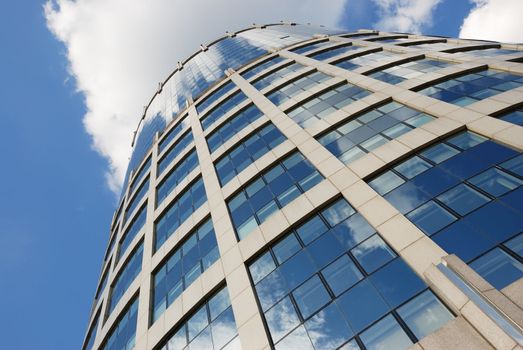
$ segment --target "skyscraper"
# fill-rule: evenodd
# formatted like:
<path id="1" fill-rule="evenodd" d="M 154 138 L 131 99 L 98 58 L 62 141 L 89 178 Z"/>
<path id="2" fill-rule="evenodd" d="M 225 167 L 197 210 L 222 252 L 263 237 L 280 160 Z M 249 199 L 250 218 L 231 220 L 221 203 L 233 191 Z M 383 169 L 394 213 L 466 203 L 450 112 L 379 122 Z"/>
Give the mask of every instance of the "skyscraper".
<path id="1" fill-rule="evenodd" d="M 364 30 L 350 33 L 307 25 L 274 24 L 231 33 L 201 48 L 178 66 L 159 88 L 146 107 L 137 129 L 121 201 L 112 221 L 108 246 L 83 348 L 111 350 L 236 349 L 409 349 L 520 349 L 523 344 L 523 113 L 523 52 L 519 45 Z"/>

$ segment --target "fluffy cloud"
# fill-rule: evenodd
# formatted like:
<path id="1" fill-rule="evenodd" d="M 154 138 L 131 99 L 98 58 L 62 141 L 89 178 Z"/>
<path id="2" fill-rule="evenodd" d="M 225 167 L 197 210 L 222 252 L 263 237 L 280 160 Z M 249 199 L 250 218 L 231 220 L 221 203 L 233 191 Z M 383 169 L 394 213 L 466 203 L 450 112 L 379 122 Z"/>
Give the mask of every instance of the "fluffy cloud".
<path id="1" fill-rule="evenodd" d="M 523 42 L 523 21 L 521 21 L 521 15 L 523 12 L 523 1 L 519 0 L 471 0 L 474 6 L 462 24 L 459 36 L 463 38 L 491 40 L 505 42 Z"/>
<path id="2" fill-rule="evenodd" d="M 48 27 L 57 38 L 66 45 L 70 73 L 75 79 L 78 91 L 84 95 L 87 112 L 83 120 L 86 130 L 92 137 L 94 149 L 108 159 L 109 167 L 107 174 L 108 184 L 115 192 L 119 191 L 126 169 L 131 150 L 130 146 L 132 135 L 143 108 L 152 95 L 159 81 L 163 80 L 174 68 L 178 60 L 184 59 L 198 48 L 200 43 L 209 42 L 228 30 L 236 30 L 254 23 L 270 23 L 285 19 L 304 23 L 311 22 L 335 27 L 343 8 L 344 0 L 331 0 L 327 2 L 311 0 L 289 0 L 285 1 L 271 0 L 258 1 L 236 0 L 205 0 L 183 1 L 161 0 L 49 0 L 44 7 Z"/>
<path id="3" fill-rule="evenodd" d="M 373 0 L 379 10 L 380 20 L 374 25 L 377 29 L 385 31 L 394 31 L 403 32 L 420 33 L 423 28 L 429 27 L 432 23 L 432 16 L 435 8 L 442 0 Z"/>

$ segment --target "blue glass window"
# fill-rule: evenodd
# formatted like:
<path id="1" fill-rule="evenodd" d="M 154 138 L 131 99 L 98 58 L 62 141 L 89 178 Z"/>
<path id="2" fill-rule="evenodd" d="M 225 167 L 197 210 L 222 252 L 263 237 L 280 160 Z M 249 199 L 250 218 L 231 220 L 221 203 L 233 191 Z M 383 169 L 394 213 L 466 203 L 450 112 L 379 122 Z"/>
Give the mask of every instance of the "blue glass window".
<path id="1" fill-rule="evenodd" d="M 279 56 L 275 56 L 265 61 L 264 62 L 246 70 L 245 72 L 241 73 L 241 75 L 244 79 L 248 80 L 253 77 L 267 69 L 276 65 L 285 60 L 285 59 Z"/>
<path id="2" fill-rule="evenodd" d="M 464 184 L 460 184 L 439 196 L 437 198 L 443 203 L 456 212 L 460 215 L 463 216 L 467 214 L 488 202 L 489 198 L 483 195 L 469 186 Z"/>
<path id="3" fill-rule="evenodd" d="M 405 63 L 381 70 L 373 73 L 368 76 L 392 84 L 396 84 L 408 79 L 416 78 L 425 74 L 431 72 L 444 68 L 450 65 L 451 63 L 432 59 L 423 59 Z"/>
<path id="4" fill-rule="evenodd" d="M 307 90 L 325 81 L 329 80 L 332 77 L 320 72 L 312 72 L 295 80 L 287 82 L 282 86 L 273 91 L 272 91 L 267 94 L 267 98 L 276 105 L 280 105 L 286 101 L 302 92 Z"/>
<path id="5" fill-rule="evenodd" d="M 502 195 L 522 185 L 523 181 L 500 170 L 496 168 L 491 168 L 486 171 L 482 173 L 477 175 L 469 180 L 469 182 L 493 196 L 497 197 Z"/>
<path id="6" fill-rule="evenodd" d="M 324 61 L 328 60 L 333 57 L 341 55 L 354 50 L 360 49 L 361 47 L 354 45 L 344 45 L 342 46 L 337 46 L 333 48 L 329 48 L 320 52 L 312 53 L 309 57 L 313 58 L 317 60 Z"/>
<path id="7" fill-rule="evenodd" d="M 453 317 L 449 310 L 433 295 L 433 293 L 427 290 L 402 306 L 398 309 L 398 313 L 405 323 L 406 323 L 417 338 L 421 339 L 443 326 Z"/>
<path id="8" fill-rule="evenodd" d="M 150 168 L 151 164 L 151 158 L 149 157 L 145 162 L 138 172 L 139 173 L 136 173 L 129 187 L 129 193 L 133 193 L 136 186 L 137 185 L 141 183 L 141 181 L 147 174 Z"/>
<path id="9" fill-rule="evenodd" d="M 117 304 L 120 300 L 136 277 L 140 274 L 142 265 L 143 247 L 143 243 L 140 244 L 125 263 L 116 277 L 113 283 L 111 290 L 109 301 L 109 305 L 108 314 L 112 312 Z"/>
<path id="10" fill-rule="evenodd" d="M 147 215 L 147 204 L 144 204 L 140 210 L 135 215 L 129 225 L 120 242 L 119 248 L 117 254 L 117 262 L 120 257 L 124 254 L 138 233 L 142 229 L 145 224 Z"/>
<path id="11" fill-rule="evenodd" d="M 153 303 L 154 307 L 153 314 L 153 322 L 164 312 L 166 308 L 176 300 L 184 290 L 219 258 L 219 253 L 214 230 L 210 218 L 203 223 L 193 232 L 186 237 L 170 255 L 169 257 L 154 274 L 153 281 Z"/>
<path id="12" fill-rule="evenodd" d="M 523 107 L 520 107 L 520 108 L 495 116 L 500 119 L 514 124 L 517 125 L 523 126 Z"/>
<path id="13" fill-rule="evenodd" d="M 456 78 L 450 79 L 421 90 L 419 93 L 447 102 L 462 106 L 470 104 L 480 100 L 523 85 L 523 77 L 498 71 L 488 69 L 480 72 L 467 74 Z"/>
<path id="14" fill-rule="evenodd" d="M 478 273 L 497 289 L 500 290 L 505 287 L 523 277 L 523 263 L 517 260 L 498 247 L 489 252 L 470 263 L 470 266 L 475 269 Z"/>
<path id="15" fill-rule="evenodd" d="M 521 263 L 519 255 L 504 242 L 508 242 L 523 231 L 523 188 L 523 155 L 509 148 L 491 141 L 479 135 L 466 131 L 450 137 L 414 154 L 399 165 L 369 180 L 369 184 L 388 199 L 395 207 L 446 251 L 455 254 L 497 286 L 504 286 L 518 276 L 517 268 L 512 268 Z M 402 164 L 417 164 L 423 161 L 423 172 L 411 171 L 417 167 L 404 168 Z M 397 187 L 388 193 L 390 187 Z"/>
<path id="16" fill-rule="evenodd" d="M 237 329 L 232 309 L 227 288 L 225 286 L 213 296 L 203 305 L 196 311 L 192 313 L 186 321 L 179 325 L 168 339 L 164 341 L 161 350 L 196 349 L 216 350 L 225 349 L 235 349 L 239 348 L 239 339 L 237 335 Z"/>
<path id="17" fill-rule="evenodd" d="M 398 306 L 409 302 L 428 289 L 426 285 L 379 237 L 368 223 L 361 224 L 362 217 L 345 200 L 341 199 L 320 210 L 306 222 L 296 227 L 273 244 L 249 266 L 258 299 L 274 345 L 276 349 L 298 348 L 333 349 L 345 344 L 341 349 L 354 349 L 355 339 L 347 343 L 353 337 L 371 344 L 371 338 L 365 338 L 364 334 L 369 334 L 368 327 L 373 327 L 383 317 L 391 317 Z M 415 322 L 444 324 L 447 319 L 434 320 L 424 320 L 432 314 L 422 306 L 419 311 L 419 319 L 413 318 Z M 346 244 L 349 240 L 339 232 L 352 233 L 352 241 L 364 242 L 350 251 L 354 245 Z M 410 334 L 410 330 L 403 324 L 398 326 L 401 333 Z M 385 337 L 381 343 L 395 345 L 394 341 Z M 410 336 L 406 339 L 413 343 L 419 339 Z M 358 224 L 347 224 L 347 221 L 357 219 Z"/>
<path id="18" fill-rule="evenodd" d="M 235 85 L 232 81 L 228 81 L 210 94 L 201 102 L 196 106 L 197 110 L 200 114 L 204 111 L 211 105 L 218 100 L 223 96 L 234 89 Z"/>
<path id="19" fill-rule="evenodd" d="M 434 201 L 428 201 L 428 202 L 419 207 L 408 214 L 407 217 L 424 232 L 429 236 L 439 231 L 453 222 L 458 219 L 455 216 Z"/>
<path id="20" fill-rule="evenodd" d="M 157 176 L 161 175 L 165 169 L 169 166 L 171 162 L 177 158 L 193 141 L 193 135 L 190 131 L 178 139 L 174 145 L 170 147 L 161 158 L 158 163 L 158 171 Z"/>
<path id="21" fill-rule="evenodd" d="M 413 343 L 392 315 L 388 315 L 370 328 L 361 334 L 361 339 L 367 350 L 393 349 L 398 350 L 408 349 Z"/>
<path id="22" fill-rule="evenodd" d="M 266 153 L 280 144 L 286 139 L 282 133 L 272 124 L 268 124 L 257 131 L 230 150 L 220 160 L 216 162 L 216 170 L 221 184 L 224 185 L 242 171 Z"/>
<path id="23" fill-rule="evenodd" d="M 143 183 L 137 191 L 136 193 L 131 199 L 129 203 L 125 212 L 124 218 L 124 222 L 128 219 L 130 214 L 134 213 L 135 210 L 137 206 L 145 196 L 148 192 L 149 188 L 149 178 L 147 178 L 147 180 L 143 182 Z"/>
<path id="24" fill-rule="evenodd" d="M 85 350 L 90 350 L 93 348 L 94 342 L 96 338 L 98 326 L 99 318 L 99 314 L 95 316 L 95 319 L 91 326 L 87 336 L 86 338 L 85 345 L 82 349 Z"/>
<path id="25" fill-rule="evenodd" d="M 310 51 L 324 47 L 326 47 L 332 45 L 332 42 L 328 41 L 322 41 L 311 43 L 304 45 L 300 46 L 297 48 L 291 50 L 291 52 L 293 52 L 299 54 L 303 54 Z"/>
<path id="26" fill-rule="evenodd" d="M 126 350 L 133 349 L 135 344 L 136 329 L 137 325 L 138 301 L 138 297 L 135 297 L 133 301 L 126 307 L 116 322 L 116 326 L 110 331 L 106 343 L 99 349 L 104 350 Z"/>
<path id="27" fill-rule="evenodd" d="M 519 235 L 504 244 L 504 245 L 521 258 L 523 259 L 523 234 L 519 234 Z"/>
<path id="28" fill-rule="evenodd" d="M 387 51 L 380 51 L 378 52 L 369 52 L 364 54 L 357 57 L 345 59 L 335 64 L 337 66 L 349 70 L 353 70 L 362 66 L 371 66 L 377 64 L 381 61 L 393 58 L 397 56 L 397 54 Z"/>
<path id="29" fill-rule="evenodd" d="M 175 232 L 178 227 L 204 203 L 205 203 L 207 199 L 203 183 L 201 176 L 187 188 L 184 191 L 180 196 L 173 201 L 163 213 L 159 219 L 155 224 L 155 244 L 156 250 Z"/>
<path id="30" fill-rule="evenodd" d="M 189 174 L 195 169 L 198 164 L 198 159 L 197 154 L 195 149 L 193 149 L 179 162 L 169 174 L 165 177 L 157 188 L 157 192 L 156 201 L 157 205 L 161 203 L 172 191 L 182 180 L 186 179 Z"/>
<path id="31" fill-rule="evenodd" d="M 166 135 L 161 138 L 158 145 L 158 153 L 162 153 L 169 144 L 186 128 L 189 124 L 188 118 L 184 117 L 181 121 L 177 123 L 177 125 L 172 128 L 168 131 Z"/>
<path id="32" fill-rule="evenodd" d="M 290 63 L 290 64 L 282 66 L 271 72 L 261 77 L 256 79 L 255 81 L 251 83 L 256 89 L 260 91 L 264 89 L 265 87 L 269 86 L 279 80 L 306 67 L 298 63 Z"/>
<path id="33" fill-rule="evenodd" d="M 238 105 L 244 102 L 247 98 L 243 92 L 237 92 L 228 98 L 224 100 L 216 106 L 209 112 L 204 115 L 201 119 L 201 123 L 204 130 L 205 130 L 211 125 L 219 119 L 226 114 L 232 109 Z"/>
<path id="34" fill-rule="evenodd" d="M 324 118 L 331 113 L 344 107 L 355 101 L 371 94 L 369 91 L 348 83 L 344 83 L 343 85 L 332 88 L 316 97 L 315 97 L 304 102 L 290 110 L 287 114 L 302 127 L 307 127 Z"/>
<path id="35" fill-rule="evenodd" d="M 429 116 L 395 102 L 391 102 L 379 107 L 375 108 L 355 118 L 352 118 L 333 130 L 319 137 L 318 141 L 330 151 L 334 155 L 344 163 L 348 164 L 392 139 L 417 127 L 434 119 Z M 401 124 L 403 126 L 401 131 L 396 127 Z"/>
<path id="36" fill-rule="evenodd" d="M 207 142 L 209 146 L 211 153 L 218 149 L 219 147 L 237 133 L 256 120 L 263 116 L 262 112 L 254 105 L 250 105 L 236 114 L 225 122 L 207 137 Z"/>
<path id="37" fill-rule="evenodd" d="M 324 179 L 298 151 L 272 167 L 254 180 L 239 193 L 227 202 L 237 234 L 241 240 L 257 226 L 262 223 L 274 212 L 282 208 L 291 201 Z"/>

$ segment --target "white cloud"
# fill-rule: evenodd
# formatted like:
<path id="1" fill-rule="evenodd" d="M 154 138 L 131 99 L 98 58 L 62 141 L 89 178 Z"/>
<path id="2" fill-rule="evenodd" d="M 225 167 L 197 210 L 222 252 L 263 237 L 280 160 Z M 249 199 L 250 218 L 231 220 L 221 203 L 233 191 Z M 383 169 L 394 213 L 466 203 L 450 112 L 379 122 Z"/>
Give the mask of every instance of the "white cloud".
<path id="1" fill-rule="evenodd" d="M 432 25 L 432 18 L 433 12 L 441 0 L 372 0 L 378 8 L 380 20 L 374 25 L 377 29 L 385 31 L 391 31 L 417 33 L 421 33 L 422 29 Z"/>
<path id="2" fill-rule="evenodd" d="M 521 15 L 523 12 L 523 0 L 470 0 L 474 6 L 469 14 L 464 20 L 458 37 L 473 39 L 491 40 L 505 42 L 523 42 L 523 21 L 521 21 Z"/>
<path id="3" fill-rule="evenodd" d="M 57 38 L 65 44 L 70 65 L 70 74 L 75 78 L 78 91 L 84 95 L 87 112 L 83 120 L 86 130 L 92 137 L 94 149 L 108 159 L 110 168 L 107 172 L 108 185 L 116 192 L 120 189 L 130 153 L 131 137 L 144 107 L 154 92 L 158 82 L 163 80 L 174 68 L 178 60 L 182 60 L 198 49 L 200 43 L 208 42 L 220 36 L 227 30 L 236 30 L 254 23 L 272 23 L 283 19 L 305 23 L 310 22 L 334 27 L 343 9 L 344 0 L 331 0 L 327 2 L 311 0 L 289 0 L 285 1 L 271 0 L 258 1 L 236 0 L 197 0 L 189 1 L 155 0 L 48 0 L 44 7 L 48 27 Z"/>

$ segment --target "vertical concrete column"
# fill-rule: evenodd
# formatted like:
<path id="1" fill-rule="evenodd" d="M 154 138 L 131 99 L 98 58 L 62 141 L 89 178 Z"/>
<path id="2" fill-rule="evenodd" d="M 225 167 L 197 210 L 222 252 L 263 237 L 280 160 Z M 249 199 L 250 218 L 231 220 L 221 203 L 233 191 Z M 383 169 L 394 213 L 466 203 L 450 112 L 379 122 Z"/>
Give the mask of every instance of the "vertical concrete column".
<path id="1" fill-rule="evenodd" d="M 159 134 L 155 133 L 151 155 L 151 165 L 149 179 L 149 187 L 147 203 L 147 215 L 146 222 L 143 229 L 145 233 L 143 236 L 143 249 L 142 270 L 140 276 L 140 283 L 136 337 L 136 350 L 145 349 L 147 338 L 147 332 L 149 328 L 149 316 L 151 308 L 151 296 L 152 276 L 151 265 L 153 253 L 154 237 L 154 220 L 156 193 L 157 163 L 158 161 L 158 146 L 157 148 Z"/>
<path id="2" fill-rule="evenodd" d="M 256 350 L 270 347 L 269 338 L 265 331 L 261 315 L 258 308 L 255 296 L 244 261 L 240 251 L 232 222 L 228 214 L 228 210 L 203 131 L 196 108 L 193 104 L 189 109 L 189 118 L 194 136 L 195 144 L 212 218 L 222 262 L 229 294 L 241 343 L 243 349 Z"/>

